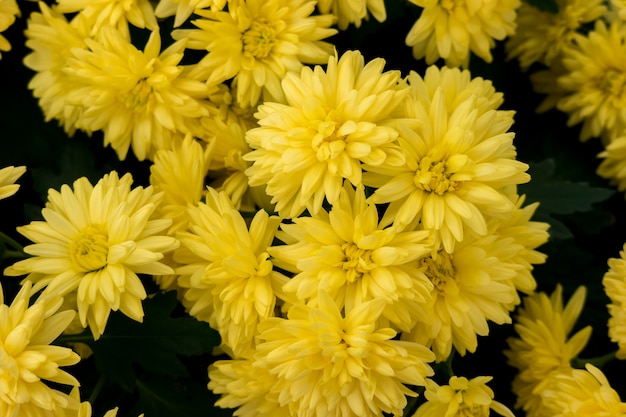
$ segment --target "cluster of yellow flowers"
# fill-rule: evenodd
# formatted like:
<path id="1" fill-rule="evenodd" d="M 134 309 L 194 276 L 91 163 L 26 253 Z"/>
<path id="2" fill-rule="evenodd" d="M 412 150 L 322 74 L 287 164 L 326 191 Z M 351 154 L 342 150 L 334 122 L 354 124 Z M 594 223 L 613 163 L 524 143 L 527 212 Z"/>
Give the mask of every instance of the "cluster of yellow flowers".
<path id="1" fill-rule="evenodd" d="M 72 322 L 90 330 L 95 340 L 104 335 L 112 310 L 142 322 L 145 276 L 152 276 L 163 291 L 174 290 L 188 314 L 211 325 L 221 335 L 221 351 L 230 358 L 215 361 L 208 369 L 208 388 L 221 397 L 216 404 L 243 416 L 357 416 L 402 415 L 410 398 L 422 393 L 415 417 L 513 415 L 510 409 L 494 399 L 489 376 L 435 376 L 436 365 L 476 351 L 492 325 L 514 324 L 520 338 L 510 338 L 506 358 L 520 371 L 512 385 L 520 407 L 531 417 L 625 415 L 626 407 L 598 367 L 574 368 L 571 364 L 589 340 L 590 328 L 568 337 L 584 304 L 584 288 L 578 291 L 564 309 L 560 287 L 549 297 L 537 290 L 532 268 L 547 258 L 536 249 L 548 240 L 548 224 L 531 220 L 538 203 L 526 205 L 516 186 L 529 181 L 528 165 L 517 160 L 512 130 L 514 112 L 500 109 L 504 99 L 489 80 L 472 76 L 466 68 L 471 53 L 489 62 L 494 43 L 509 36 L 508 51 L 525 68 L 538 62 L 550 68 L 534 75 L 539 90 L 551 93 L 545 103 L 570 113 L 570 124 L 583 122 L 582 139 L 601 135 L 608 145 L 599 174 L 614 177 L 626 190 L 626 103 L 622 93 L 626 76 L 623 12 L 614 1 L 610 14 L 601 1 L 558 0 L 560 13 L 549 15 L 517 0 L 409 0 L 423 11 L 405 40 L 417 58 L 431 64 L 441 58 L 449 67 L 429 66 L 423 75 L 386 69 L 382 57 L 367 61 L 359 51 L 336 52 L 330 40 L 334 34 L 371 17 L 381 21 L 387 17 L 383 0 L 162 0 L 154 6 L 149 0 L 59 0 L 28 15 L 25 65 L 35 72 L 29 85 L 47 120 L 57 120 L 69 136 L 78 130 L 102 137 L 123 160 L 131 150 L 137 160 L 150 162 L 149 186 L 136 185 L 130 173 L 109 172 L 94 184 L 84 177 L 50 192 L 40 220 L 17 228 L 31 243 L 23 249 L 28 256 L 4 269 L 5 276 L 24 276 L 21 290 L 9 306 L 0 291 L 0 412 L 2 416 L 91 417 L 91 403 L 80 402 L 79 381 L 62 368 L 81 361 L 71 349 L 51 344 Z M 611 303 L 610 337 L 619 345 L 618 358 L 626 357 L 626 254 L 612 261 L 604 281 Z M 0 199 L 13 195 L 25 167 L 0 169 Z M 0 0 L 0 32 L 19 13 L 13 1 Z M 164 46 L 161 21 L 172 19 L 171 43 Z M 573 23 L 597 22 L 587 35 L 578 34 Z M 132 36 L 140 30 L 149 33 L 142 50 Z M 8 50 L 6 39 L 0 37 L 0 50 Z"/>

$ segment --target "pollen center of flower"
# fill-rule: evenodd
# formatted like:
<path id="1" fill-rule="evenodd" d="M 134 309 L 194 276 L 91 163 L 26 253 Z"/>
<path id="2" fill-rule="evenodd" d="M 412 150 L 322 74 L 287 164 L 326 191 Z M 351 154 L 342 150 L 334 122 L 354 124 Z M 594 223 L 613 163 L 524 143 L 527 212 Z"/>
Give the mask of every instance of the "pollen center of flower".
<path id="1" fill-rule="evenodd" d="M 422 158 L 418 165 L 414 180 L 415 185 L 420 189 L 427 192 L 434 193 L 441 196 L 448 192 L 454 191 L 458 187 L 458 182 L 451 179 L 452 173 L 448 172 L 446 161 L 435 161 L 431 158 L 427 156 Z"/>
<path id="2" fill-rule="evenodd" d="M 602 81 L 602 89 L 609 95 L 616 97 L 622 97 L 625 91 L 624 89 L 626 82 L 626 74 L 615 70 L 609 70 L 603 78 Z"/>
<path id="3" fill-rule="evenodd" d="M 272 24 L 263 18 L 261 18 L 253 21 L 248 29 L 243 33 L 242 38 L 244 52 L 249 54 L 256 58 L 262 59 L 267 57 L 270 53 L 276 41 L 276 31 Z"/>
<path id="4" fill-rule="evenodd" d="M 436 258 L 428 257 L 422 259 L 422 265 L 426 265 L 425 275 L 430 279 L 438 293 L 443 296 L 446 292 L 446 288 L 448 284 L 455 281 L 456 272 L 450 254 L 443 252 L 439 252 Z"/>
<path id="5" fill-rule="evenodd" d="M 108 247 L 107 237 L 94 227 L 89 226 L 85 229 L 78 238 L 69 245 L 69 256 L 73 264 L 79 269 L 86 272 L 99 270 L 107 265 Z"/>
<path id="6" fill-rule="evenodd" d="M 345 243 L 341 246 L 345 256 L 342 267 L 346 273 L 348 282 L 354 282 L 365 274 L 369 273 L 375 266 L 371 258 L 371 251 L 359 248 L 358 246 L 353 243 Z"/>
<path id="7" fill-rule="evenodd" d="M 326 121 L 321 123 L 317 128 L 318 132 L 314 137 L 312 143 L 313 148 L 319 161 L 325 161 L 335 158 L 343 152 L 346 146 L 345 137 L 339 133 L 339 124 L 333 121 Z"/>
<path id="8" fill-rule="evenodd" d="M 145 79 L 142 79 L 128 92 L 125 98 L 124 103 L 127 108 L 134 110 L 140 110 L 144 109 L 147 102 L 152 92 L 152 89 Z"/>

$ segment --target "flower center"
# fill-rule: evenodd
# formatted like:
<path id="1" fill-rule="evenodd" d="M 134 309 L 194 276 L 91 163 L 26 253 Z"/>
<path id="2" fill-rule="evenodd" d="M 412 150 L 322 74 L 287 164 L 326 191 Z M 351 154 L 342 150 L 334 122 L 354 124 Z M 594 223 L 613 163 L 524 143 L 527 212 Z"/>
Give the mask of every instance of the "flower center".
<path id="1" fill-rule="evenodd" d="M 341 246 L 345 256 L 342 266 L 343 270 L 346 271 L 347 281 L 352 283 L 363 276 L 365 274 L 369 273 L 376 265 L 372 262 L 371 255 L 371 251 L 359 248 L 358 246 L 353 243 L 345 243 Z"/>
<path id="2" fill-rule="evenodd" d="M 243 46 L 244 52 L 260 59 L 265 58 L 269 55 L 276 41 L 276 31 L 272 24 L 263 18 L 253 21 L 248 29 L 242 35 Z"/>
<path id="3" fill-rule="evenodd" d="M 338 129 L 339 131 L 338 123 L 333 121 L 324 121 L 318 127 L 318 132 L 314 137 L 312 143 L 313 148 L 319 161 L 325 161 L 335 158 L 343 152 L 346 146 L 345 137 L 339 134 Z"/>
<path id="4" fill-rule="evenodd" d="M 449 284 L 456 281 L 456 271 L 452 261 L 451 255 L 445 252 L 439 252 L 436 258 L 428 257 L 421 259 L 422 265 L 426 265 L 425 275 L 430 279 L 438 293 L 443 296 L 446 292 L 446 289 Z"/>
<path id="5" fill-rule="evenodd" d="M 452 173 L 448 172 L 448 167 L 446 161 L 434 161 L 430 156 L 425 156 L 420 161 L 414 177 L 414 184 L 420 189 L 427 192 L 434 193 L 441 196 L 448 192 L 454 191 L 458 187 L 458 182 L 451 179 Z"/>
<path id="6" fill-rule="evenodd" d="M 612 96 L 621 98 L 624 93 L 624 89 L 626 82 L 626 74 L 622 72 L 614 70 L 609 70 L 603 78 L 602 77 L 601 86 L 602 90 L 606 92 L 607 94 Z"/>
<path id="7" fill-rule="evenodd" d="M 125 106 L 129 109 L 138 110 L 143 110 L 145 107 L 152 92 L 152 88 L 146 81 L 146 79 L 141 79 L 126 95 L 124 102 Z"/>
<path id="8" fill-rule="evenodd" d="M 73 264 L 79 269 L 86 272 L 98 270 L 107 265 L 108 247 L 107 237 L 94 227 L 91 226 L 86 228 L 78 238 L 69 245 L 69 256 Z"/>

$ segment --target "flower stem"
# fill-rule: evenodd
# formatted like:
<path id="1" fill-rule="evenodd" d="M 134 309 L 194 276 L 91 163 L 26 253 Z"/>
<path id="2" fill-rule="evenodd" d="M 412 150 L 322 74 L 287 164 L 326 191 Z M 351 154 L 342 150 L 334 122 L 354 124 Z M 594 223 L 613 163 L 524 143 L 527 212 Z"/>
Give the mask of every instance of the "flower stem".
<path id="1" fill-rule="evenodd" d="M 616 357 L 616 352 L 611 352 L 604 355 L 597 357 L 585 359 L 586 358 L 572 358 L 571 363 L 572 367 L 582 369 L 588 363 L 598 368 L 602 368 L 605 364 L 615 359 Z"/>
<path id="2" fill-rule="evenodd" d="M 88 401 L 92 404 L 94 403 L 101 391 L 104 385 L 106 380 L 106 376 L 104 374 L 100 374 L 95 386 L 90 395 Z"/>
<path id="3" fill-rule="evenodd" d="M 0 242 L 4 243 L 8 246 L 15 250 L 15 251 L 22 252 L 21 258 L 26 256 L 23 253 L 23 249 L 22 245 L 12 238 L 4 233 L 5 232 L 0 232 Z"/>

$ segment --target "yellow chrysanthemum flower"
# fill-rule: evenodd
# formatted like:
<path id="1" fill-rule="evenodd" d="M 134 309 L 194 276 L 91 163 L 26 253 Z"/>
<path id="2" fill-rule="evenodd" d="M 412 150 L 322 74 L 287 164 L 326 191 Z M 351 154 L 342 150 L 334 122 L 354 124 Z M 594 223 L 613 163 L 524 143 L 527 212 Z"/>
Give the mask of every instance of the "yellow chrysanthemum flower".
<path id="1" fill-rule="evenodd" d="M 57 389 L 49 387 L 44 381 L 62 385 L 78 386 L 79 382 L 71 375 L 59 367 L 74 365 L 80 361 L 80 357 L 69 348 L 51 345 L 75 316 L 75 312 L 69 310 L 57 312 L 62 302 L 61 298 L 39 298 L 36 302 L 29 306 L 30 297 L 36 292 L 29 281 L 25 281 L 10 306 L 5 304 L 3 292 L 0 285 L 0 416 L 17 416 L 58 417 L 63 416 L 63 410 L 71 405 L 72 399 L 65 393 Z"/>
<path id="2" fill-rule="evenodd" d="M 114 27 L 121 31 L 125 36 L 129 36 L 129 23 L 138 28 L 146 28 L 152 31 L 158 30 L 158 25 L 154 10 L 150 0 L 57 0 L 56 10 L 61 13 L 73 13 L 80 12 L 85 18 L 91 28 L 91 35 L 95 35 L 101 31 L 103 27 L 108 26 Z"/>
<path id="3" fill-rule="evenodd" d="M 622 21 L 626 21 L 626 0 L 609 0 L 608 5 L 608 11 L 604 16 L 607 21 L 610 21 L 618 19 Z"/>
<path id="4" fill-rule="evenodd" d="M 428 401 L 418 408 L 413 417 L 488 417 L 491 410 L 504 417 L 514 417 L 513 413 L 503 404 L 494 400 L 494 392 L 486 385 L 493 377 L 481 376 L 470 379 L 463 377 L 452 376 L 449 381 L 449 385 L 441 386 L 428 378 L 424 395 Z"/>
<path id="5" fill-rule="evenodd" d="M 368 20 L 370 14 L 379 22 L 385 22 L 387 15 L 384 0 L 319 0 L 317 6 L 320 13 L 331 13 L 337 17 L 337 24 L 340 30 L 346 30 L 350 24 L 354 24 L 359 29 L 363 20 Z"/>
<path id="6" fill-rule="evenodd" d="M 383 299 L 387 304 L 382 313 L 383 317 L 402 330 L 407 331 L 411 329 L 417 317 L 422 314 L 420 305 L 429 300 L 432 284 L 425 276 L 418 260 L 431 252 L 431 242 L 427 231 L 406 231 L 393 227 L 383 227 L 379 225 L 377 207 L 366 202 L 363 189 L 354 190 L 347 184 L 330 212 L 322 211 L 312 217 L 300 217 L 293 220 L 293 224 L 282 224 L 283 233 L 277 236 L 288 245 L 271 247 L 270 252 L 276 265 L 296 275 L 282 288 L 303 302 L 316 303 L 321 290 L 332 297 L 340 308 L 352 309 L 364 302 L 374 299 Z"/>
<path id="7" fill-rule="evenodd" d="M 222 10 L 226 4 L 228 0 L 159 0 L 158 4 L 156 5 L 155 12 L 156 17 L 163 18 L 175 16 L 174 23 L 174 27 L 178 27 L 184 23 L 192 14 L 198 10 L 205 9 L 218 10 Z"/>
<path id="8" fill-rule="evenodd" d="M 598 155 L 602 160 L 597 169 L 597 174 L 603 178 L 607 179 L 611 185 L 616 186 L 620 192 L 626 192 L 626 136 L 622 135 L 613 139 L 612 139 Z"/>
<path id="9" fill-rule="evenodd" d="M 222 397 L 216 401 L 215 405 L 224 408 L 238 409 L 233 412 L 233 416 L 252 417 L 290 417 L 294 415 L 290 412 L 289 404 L 281 404 L 279 397 L 280 392 L 275 385 L 280 381 L 276 375 L 272 375 L 268 369 L 254 365 L 254 360 L 250 359 L 219 360 L 209 366 L 209 379 L 208 388 Z"/>
<path id="10" fill-rule="evenodd" d="M 506 42 L 506 50 L 508 59 L 518 58 L 521 69 L 526 70 L 534 63 L 538 62 L 550 66 L 560 59 L 564 47 L 571 44 L 578 30 L 585 24 L 600 18 L 606 13 L 605 0 L 556 0 L 558 12 L 543 11 L 527 2 L 523 2 L 517 12 L 517 30 Z"/>
<path id="11" fill-rule="evenodd" d="M 98 40 L 84 39 L 89 49 L 73 49 L 65 71 L 82 85 L 67 95 L 70 102 L 84 107 L 84 111 L 76 126 L 89 131 L 104 130 L 104 146 L 111 144 L 120 159 L 125 159 L 130 146 L 139 160 L 151 158 L 157 149 L 170 149 L 175 136 L 190 133 L 190 120 L 208 115 L 209 111 L 202 101 L 208 97 L 209 90 L 204 83 L 187 77 L 179 63 L 183 56 L 185 41 L 176 42 L 161 52 L 161 39 L 158 31 L 152 31 L 143 51 L 137 50 L 126 36 L 108 25 L 100 30 Z"/>
<path id="12" fill-rule="evenodd" d="M 611 301 L 608 305 L 608 309 L 610 316 L 608 323 L 609 336 L 613 342 L 617 343 L 619 348 L 615 355 L 620 359 L 626 359 L 626 243 L 620 253 L 620 258 L 610 258 L 608 261 L 609 270 L 604 274 L 602 282 L 604 287 L 604 291 Z"/>
<path id="13" fill-rule="evenodd" d="M 549 417 L 554 414 L 547 413 L 540 394 L 549 384 L 550 375 L 571 369 L 570 361 L 578 355 L 586 345 L 591 333 L 591 327 L 587 326 L 572 336 L 568 337 L 582 311 L 586 293 L 585 287 L 579 287 L 572 296 L 564 309 L 562 295 L 562 288 L 559 284 L 550 296 L 542 292 L 526 296 L 516 317 L 514 328 L 519 336 L 507 339 L 509 347 L 504 353 L 508 360 L 508 364 L 519 370 L 513 381 L 512 388 L 517 397 L 516 407 L 521 408 L 530 416 L 539 417 Z"/>
<path id="14" fill-rule="evenodd" d="M 330 28 L 334 20 L 332 15 L 312 15 L 315 8 L 315 2 L 307 0 L 241 0 L 229 6 L 229 11 L 195 10 L 203 18 L 194 20 L 193 24 L 199 29 L 177 30 L 172 33 L 175 39 L 188 39 L 187 47 L 208 51 L 207 55 L 198 63 L 192 72 L 193 76 L 206 79 L 208 84 L 216 84 L 233 78 L 238 84 L 236 100 L 240 105 L 249 106 L 257 105 L 261 95 L 264 101 L 284 101 L 284 95 L 281 88 L 280 81 L 287 73 L 299 71 L 304 64 L 325 64 L 332 51 L 332 45 L 322 40 L 336 33 L 336 29 Z"/>
<path id="15" fill-rule="evenodd" d="M 89 37 L 90 28 L 86 21 L 85 17 L 80 14 L 68 22 L 65 16 L 51 9 L 44 3 L 40 1 L 39 5 L 41 12 L 33 12 L 29 17 L 25 32 L 26 38 L 26 46 L 33 51 L 24 57 L 25 66 L 36 72 L 28 85 L 44 114 L 46 122 L 56 118 L 69 136 L 73 135 L 77 128 L 76 124 L 84 110 L 82 106 L 68 103 L 67 98 L 69 93 L 80 87 L 78 83 L 65 73 L 67 61 L 71 56 L 71 51 L 77 49 L 87 49 L 85 39 Z"/>
<path id="16" fill-rule="evenodd" d="M 476 351 L 478 342 L 477 337 L 489 335 L 489 321 L 499 324 L 511 323 L 510 312 L 519 300 L 514 283 L 518 273 L 523 267 L 515 262 L 513 243 L 510 239 L 500 238 L 497 234 L 478 237 L 469 234 L 466 238 L 456 246 L 452 254 L 442 251 L 417 261 L 425 268 L 424 274 L 433 284 L 430 300 L 423 304 L 424 313 L 418 317 L 416 325 L 404 338 L 415 341 L 431 348 L 439 361 L 445 360 L 452 352 L 453 346 L 461 355 Z"/>
<path id="17" fill-rule="evenodd" d="M 407 35 L 405 41 L 408 46 L 412 47 L 414 58 L 419 59 L 425 58 L 427 64 L 434 64 L 439 58 L 443 58 L 449 67 L 468 66 L 471 52 L 488 62 L 492 60 L 491 50 L 495 45 L 495 41 L 504 39 L 515 32 L 516 9 L 521 5 L 521 0 L 408 0 L 412 3 L 422 8 L 421 14 Z"/>
<path id="18" fill-rule="evenodd" d="M 282 403 L 289 404 L 293 415 L 308 416 L 379 416 L 383 413 L 401 415 L 407 403 L 406 396 L 417 396 L 415 392 L 404 385 L 422 386 L 426 383 L 425 378 L 434 374 L 428 363 L 434 359 L 432 352 L 418 343 L 395 340 L 396 332 L 392 328 L 379 327 L 377 323 L 388 303 L 383 299 L 369 300 L 343 312 L 330 296 L 321 290 L 316 307 L 298 304 L 291 307 L 288 312 L 288 319 L 270 317 L 259 324 L 260 337 L 255 356 L 255 366 L 263 367 L 280 380 L 276 385 L 280 392 L 279 397 Z"/>
<path id="19" fill-rule="evenodd" d="M 582 123 L 580 138 L 583 142 L 592 137 L 601 137 L 607 142 L 622 135 L 626 126 L 626 94 L 624 94 L 626 82 L 626 31 L 621 23 L 613 22 L 608 26 L 599 19 L 593 29 L 585 35 L 576 34 L 572 45 L 564 49 L 562 62 L 567 72 L 558 78 L 558 85 L 565 90 L 566 95 L 559 100 L 556 107 L 560 110 L 569 114 L 568 127 Z"/>
<path id="20" fill-rule="evenodd" d="M 587 364 L 584 369 L 571 369 L 566 372 L 561 372 L 554 375 L 544 389 L 540 392 L 547 409 L 551 411 L 550 417 L 621 417 L 626 416 L 626 403 L 621 401 L 619 395 L 612 387 L 603 372 L 591 364 Z"/>
<path id="21" fill-rule="evenodd" d="M 132 178 L 129 173 L 119 178 L 117 172 L 113 171 L 92 185 L 85 176 L 75 181 L 72 188 L 64 184 L 59 191 L 49 189 L 47 205 L 42 211 L 43 221 L 34 221 L 27 225 L 18 227 L 18 231 L 34 243 L 25 247 L 24 251 L 33 256 L 15 263 L 3 271 L 10 276 L 29 274 L 28 278 L 34 282 L 36 290 L 44 289 L 42 296 L 64 296 L 77 290 L 77 304 L 80 320 L 84 327 L 89 326 L 96 339 L 103 333 L 111 310 L 118 310 L 134 320 L 143 321 L 143 312 L 141 301 L 147 295 L 138 274 L 164 275 L 173 273 L 172 269 L 160 262 L 164 253 L 177 248 L 178 242 L 173 238 L 158 234 L 170 226 L 172 219 L 154 219 L 152 216 L 163 194 L 154 194 L 152 187 L 136 187 L 131 190 Z"/>
<path id="22" fill-rule="evenodd" d="M 278 217 L 270 216 L 263 210 L 257 211 L 248 228 L 244 219 L 225 193 L 209 188 L 205 202 L 189 208 L 189 232 L 179 233 L 178 237 L 181 243 L 181 249 L 175 253 L 174 260 L 183 265 L 175 270 L 180 275 L 179 284 L 184 290 L 184 297 L 182 301 L 192 316 L 207 322 L 221 334 L 223 345 L 237 357 L 249 357 L 253 353 L 258 322 L 267 317 L 273 316 L 276 299 L 274 288 L 280 288 L 287 278 L 274 270 L 268 251 L 280 222 Z"/>
<path id="23" fill-rule="evenodd" d="M 20 15 L 20 10 L 15 0 L 0 0 L 0 51 L 11 51 L 11 45 L 9 42 L 1 33 L 8 29 L 14 22 L 16 17 Z M 0 60 L 2 56 L 0 53 Z"/>
<path id="24" fill-rule="evenodd" d="M 26 166 L 19 166 L 17 167 L 11 166 L 0 169 L 0 200 L 7 198 L 15 194 L 19 190 L 20 185 L 15 183 L 20 176 L 23 175 L 26 170 Z"/>
<path id="25" fill-rule="evenodd" d="M 172 219 L 172 224 L 167 233 L 173 236 L 178 231 L 186 230 L 189 220 L 187 212 L 189 207 L 195 205 L 201 201 L 205 187 L 204 180 L 207 174 L 211 150 L 211 147 L 204 147 L 190 136 L 186 136 L 182 141 L 174 143 L 171 150 L 158 150 L 154 157 L 154 162 L 150 167 L 150 183 L 154 188 L 156 192 L 163 192 L 163 197 L 155 212 L 157 218 Z"/>
<path id="26" fill-rule="evenodd" d="M 265 103 L 260 106 L 257 115 L 261 127 L 249 130 L 246 137 L 253 151 L 243 157 L 254 163 L 247 171 L 252 186 L 267 185 L 267 191 L 281 216 L 295 218 L 307 208 L 311 214 L 319 213 L 325 198 L 331 205 L 337 201 L 345 179 L 355 186 L 361 186 L 363 164 L 382 167 L 401 166 L 406 162 L 397 141 L 398 131 L 389 125 L 408 90 L 401 80 L 399 71 L 384 71 L 385 60 L 378 58 L 366 63 L 359 51 L 348 51 L 339 58 L 335 55 L 330 59 L 325 73 L 320 66 L 303 68 L 300 75 L 288 74 L 282 83 L 287 99 L 287 104 Z"/>
<path id="27" fill-rule="evenodd" d="M 415 122 L 411 125 L 400 123 L 400 143 L 407 162 L 396 166 L 365 164 L 364 184 L 377 189 L 371 198 L 377 203 L 391 203 L 386 215 L 388 222 L 395 221 L 405 225 L 419 220 L 423 228 L 435 232 L 436 245 L 442 244 L 446 252 L 453 253 L 455 242 L 462 241 L 466 227 L 481 236 L 487 233 L 486 220 L 491 217 L 507 217 L 515 210 L 515 206 L 505 193 L 506 187 L 528 182 L 527 165 L 515 159 L 516 151 L 513 142 L 514 132 L 507 132 L 513 121 L 513 111 L 496 110 L 502 102 L 502 94 L 497 93 L 490 82 L 481 78 L 471 78 L 469 71 L 430 66 L 423 78 L 413 71 L 409 75 L 410 92 L 404 103 L 404 115 Z"/>

